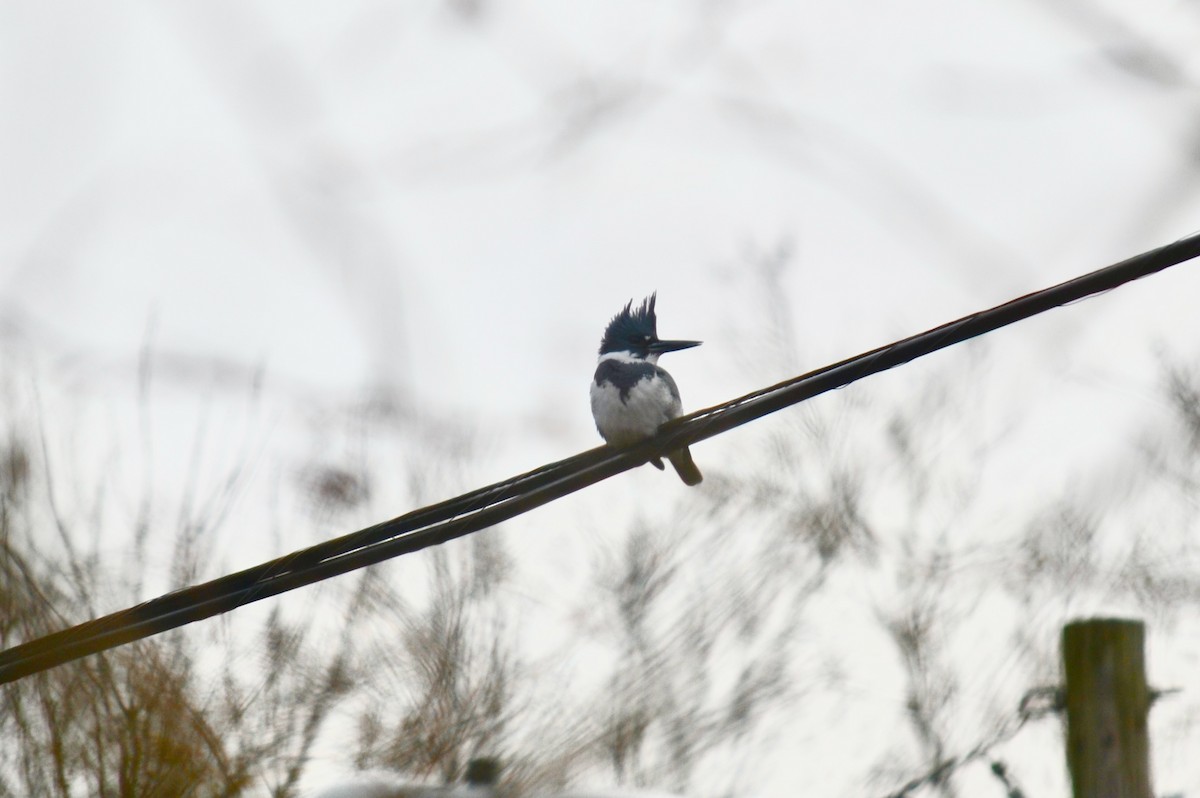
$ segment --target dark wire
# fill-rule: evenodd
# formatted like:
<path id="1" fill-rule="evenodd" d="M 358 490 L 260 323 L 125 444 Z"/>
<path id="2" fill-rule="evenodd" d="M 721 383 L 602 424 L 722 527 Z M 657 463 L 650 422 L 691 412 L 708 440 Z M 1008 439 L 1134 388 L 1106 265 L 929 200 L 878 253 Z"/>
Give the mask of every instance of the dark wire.
<path id="1" fill-rule="evenodd" d="M 6 683 L 82 657 L 225 612 L 265 598 L 481 530 L 644 463 L 682 445 L 695 443 L 802 401 L 955 344 L 1200 256 L 1200 233 L 1127 260 L 1019 298 L 671 422 L 652 438 L 626 448 L 599 447 L 572 457 L 233 574 L 157 597 L 141 604 L 27 642 L 0 652 L 0 683 Z"/>

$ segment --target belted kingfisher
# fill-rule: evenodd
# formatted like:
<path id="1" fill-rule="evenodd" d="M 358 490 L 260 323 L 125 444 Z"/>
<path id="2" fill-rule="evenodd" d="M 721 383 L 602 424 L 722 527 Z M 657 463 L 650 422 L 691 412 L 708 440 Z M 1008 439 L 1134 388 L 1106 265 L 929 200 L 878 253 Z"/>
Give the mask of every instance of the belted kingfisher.
<path id="1" fill-rule="evenodd" d="M 699 341 L 658 339 L 656 331 L 655 292 L 635 308 L 632 300 L 608 323 L 599 348 L 599 360 L 590 392 L 592 410 L 598 431 L 607 443 L 618 446 L 627 445 L 651 436 L 666 422 L 683 414 L 678 388 L 670 374 L 656 364 L 660 354 L 701 345 Z M 685 447 L 666 455 L 685 484 L 692 486 L 699 484 L 704 478 Z M 660 458 L 650 460 L 660 470 L 665 469 Z"/>

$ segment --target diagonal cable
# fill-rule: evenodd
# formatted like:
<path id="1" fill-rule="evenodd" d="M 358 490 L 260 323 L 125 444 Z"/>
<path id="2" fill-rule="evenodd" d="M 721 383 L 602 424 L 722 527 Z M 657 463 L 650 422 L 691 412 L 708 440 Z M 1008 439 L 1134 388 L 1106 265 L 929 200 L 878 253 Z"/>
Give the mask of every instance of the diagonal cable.
<path id="1" fill-rule="evenodd" d="M 644 463 L 682 445 L 694 444 L 776 411 L 879 372 L 1055 308 L 1105 291 L 1200 256 L 1200 233 L 1165 246 L 808 373 L 673 421 L 652 438 L 624 449 L 603 446 L 367 528 L 210 581 L 166 594 L 135 606 L 0 651 L 0 683 L 6 683 L 82 657 L 225 612 L 262 599 L 484 529 Z"/>

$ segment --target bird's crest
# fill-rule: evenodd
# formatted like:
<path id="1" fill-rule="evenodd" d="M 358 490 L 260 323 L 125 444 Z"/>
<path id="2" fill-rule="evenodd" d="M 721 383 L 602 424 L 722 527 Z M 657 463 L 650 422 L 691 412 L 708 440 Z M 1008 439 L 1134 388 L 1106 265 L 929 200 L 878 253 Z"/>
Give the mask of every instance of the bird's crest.
<path id="1" fill-rule="evenodd" d="M 616 351 L 631 351 L 636 352 L 644 350 L 647 344 L 657 339 L 655 306 L 656 292 L 644 299 L 639 307 L 634 307 L 632 298 L 627 304 L 609 323 L 603 336 L 599 353 L 600 355 Z"/>

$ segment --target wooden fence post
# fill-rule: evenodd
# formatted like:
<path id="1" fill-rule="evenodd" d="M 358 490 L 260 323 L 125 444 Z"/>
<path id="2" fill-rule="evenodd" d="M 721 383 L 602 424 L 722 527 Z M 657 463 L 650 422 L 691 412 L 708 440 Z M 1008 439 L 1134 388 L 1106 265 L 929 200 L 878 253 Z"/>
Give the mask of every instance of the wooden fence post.
<path id="1" fill-rule="evenodd" d="M 1150 699 L 1144 668 L 1144 627 L 1141 622 L 1115 619 L 1094 619 L 1069 623 L 1062 632 L 1062 650 L 1065 678 L 1064 695 L 1067 720 L 1067 760 L 1074 788 L 1074 798 L 1152 798 L 1147 721 Z"/>

